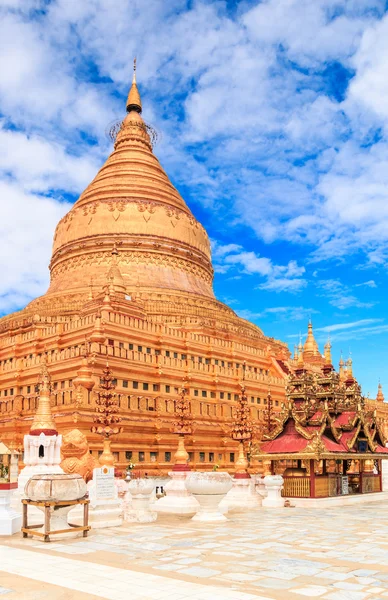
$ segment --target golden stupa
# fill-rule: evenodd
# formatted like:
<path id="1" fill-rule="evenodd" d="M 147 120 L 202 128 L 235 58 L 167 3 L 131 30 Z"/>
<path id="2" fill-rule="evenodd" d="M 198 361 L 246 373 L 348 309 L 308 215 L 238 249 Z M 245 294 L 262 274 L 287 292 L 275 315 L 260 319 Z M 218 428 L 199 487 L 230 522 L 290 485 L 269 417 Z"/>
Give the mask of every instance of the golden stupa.
<path id="1" fill-rule="evenodd" d="M 94 179 L 56 228 L 50 265 L 50 287 L 44 295 L 32 301 L 25 309 L 0 319 L 0 438 L 21 448 L 24 434 L 29 431 L 38 407 L 38 383 L 42 362 L 46 365 L 51 381 L 49 393 L 53 416 L 59 433 L 66 433 L 76 428 L 86 435 L 95 458 L 102 450 L 100 437 L 90 432 L 96 405 L 96 391 L 107 360 L 114 375 L 123 431 L 111 439 L 116 466 L 123 468 L 130 461 L 149 474 L 168 472 L 176 447 L 176 437 L 173 432 L 175 403 L 183 386 L 186 390 L 194 425 L 185 442 L 192 467 L 211 468 L 213 463 L 233 470 L 238 444 L 229 437 L 243 378 L 253 422 L 263 420 L 270 385 L 274 411 L 279 410 L 285 395 L 285 385 L 291 366 L 287 344 L 265 336 L 257 326 L 239 317 L 226 305 L 216 300 L 212 287 L 213 275 L 209 238 L 169 179 L 153 152 L 152 131 L 143 121 L 141 100 L 135 75 L 126 104 L 127 114 L 118 128 L 113 151 Z M 319 358 L 309 331 L 303 355 Z"/>
<path id="2" fill-rule="evenodd" d="M 186 313 L 197 300 L 208 301 L 211 310 L 220 311 L 221 305 L 215 301 L 212 287 L 213 273 L 209 238 L 204 228 L 196 219 L 170 180 L 153 153 L 149 127 L 143 122 L 141 101 L 135 74 L 126 104 L 127 114 L 118 131 L 112 154 L 69 212 L 61 219 L 55 231 L 52 257 L 50 265 L 51 280 L 49 289 L 45 295 L 32 303 L 31 307 L 49 310 L 64 303 L 77 309 L 88 296 L 91 280 L 93 290 L 100 290 L 107 282 L 107 273 L 111 260 L 112 247 L 117 248 L 116 277 L 120 277 L 126 293 L 144 301 L 148 314 Z M 232 312 L 222 306 L 223 311 Z"/>

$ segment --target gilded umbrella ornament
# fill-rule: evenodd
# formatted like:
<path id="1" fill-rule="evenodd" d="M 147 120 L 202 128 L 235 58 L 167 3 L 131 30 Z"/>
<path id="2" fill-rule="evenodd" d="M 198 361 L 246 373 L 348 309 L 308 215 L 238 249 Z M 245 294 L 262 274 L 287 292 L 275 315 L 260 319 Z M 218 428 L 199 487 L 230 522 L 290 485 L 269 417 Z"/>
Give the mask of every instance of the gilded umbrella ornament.
<path id="1" fill-rule="evenodd" d="M 241 386 L 241 392 L 239 396 L 235 413 L 235 420 L 231 434 L 232 439 L 239 441 L 239 452 L 237 461 L 235 467 L 235 476 L 242 478 L 243 477 L 250 477 L 247 471 L 248 461 L 245 455 L 244 446 L 244 442 L 252 440 L 253 426 L 251 419 L 250 411 L 244 383 Z"/>
<path id="2" fill-rule="evenodd" d="M 174 428 L 174 433 L 178 434 L 178 448 L 175 454 L 175 463 L 173 469 L 182 471 L 190 469 L 187 463 L 189 456 L 185 448 L 184 441 L 184 436 L 192 433 L 192 416 L 190 411 L 190 407 L 187 395 L 188 393 L 187 388 L 183 387 L 179 397 L 175 404 L 175 419 L 173 424 Z"/>
<path id="3" fill-rule="evenodd" d="M 105 366 L 100 382 L 99 390 L 97 391 L 96 406 L 95 414 L 93 420 L 95 424 L 91 429 L 92 433 L 97 433 L 103 437 L 103 452 L 99 458 L 100 465 L 114 466 L 114 458 L 111 451 L 110 444 L 110 437 L 122 432 L 123 428 L 118 425 L 121 421 L 121 417 L 117 414 L 119 410 L 114 390 L 116 386 L 112 372 L 108 365 Z"/>

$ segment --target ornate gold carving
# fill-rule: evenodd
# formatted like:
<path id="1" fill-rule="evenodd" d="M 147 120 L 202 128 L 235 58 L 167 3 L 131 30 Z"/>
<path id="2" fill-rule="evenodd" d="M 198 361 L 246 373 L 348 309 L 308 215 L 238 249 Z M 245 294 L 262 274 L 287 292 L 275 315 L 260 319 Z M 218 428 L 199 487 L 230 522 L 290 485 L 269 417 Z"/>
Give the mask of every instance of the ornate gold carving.
<path id="1" fill-rule="evenodd" d="M 192 260 L 160 253 L 143 251 L 139 252 L 124 251 L 120 253 L 120 262 L 126 264 L 149 264 L 171 268 L 184 271 L 210 284 L 212 283 L 213 277 L 212 272 L 202 265 L 198 265 Z M 70 257 L 52 266 L 51 271 L 51 278 L 53 282 L 60 274 L 93 265 L 108 264 L 110 254 L 108 251 L 105 253 L 93 253 Z"/>
<path id="2" fill-rule="evenodd" d="M 83 216 L 92 215 L 96 214 L 99 204 L 98 202 L 94 202 L 92 203 L 83 205 L 82 208 Z"/>
<path id="3" fill-rule="evenodd" d="M 65 473 L 76 473 L 82 476 L 87 482 L 93 477 L 93 469 L 97 467 L 98 464 L 89 452 L 89 448 L 86 436 L 76 428 L 63 436 L 63 440 L 61 448 L 61 455 L 62 459 L 61 466 Z"/>
<path id="4" fill-rule="evenodd" d="M 314 453 L 318 460 L 321 455 L 322 454 L 327 452 L 321 438 L 320 432 L 315 432 L 315 433 L 310 441 L 302 452 L 303 453 Z"/>

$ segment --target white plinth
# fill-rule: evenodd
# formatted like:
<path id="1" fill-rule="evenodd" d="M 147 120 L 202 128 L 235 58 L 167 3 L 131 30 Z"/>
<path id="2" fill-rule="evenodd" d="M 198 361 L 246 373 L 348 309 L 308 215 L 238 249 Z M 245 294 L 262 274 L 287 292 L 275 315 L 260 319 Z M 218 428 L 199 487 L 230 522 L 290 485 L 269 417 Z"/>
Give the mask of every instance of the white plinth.
<path id="1" fill-rule="evenodd" d="M 265 487 L 264 478 L 263 476 L 259 475 L 253 475 L 252 478 L 254 481 L 256 491 L 262 499 L 266 497 L 267 497 L 267 491 Z"/>
<path id="2" fill-rule="evenodd" d="M 267 493 L 267 497 L 263 499 L 262 504 L 263 507 L 277 508 L 284 507 L 284 498 L 282 498 L 281 493 L 283 486 L 284 482 L 283 478 L 279 475 L 268 475 L 264 477 L 264 482 Z"/>
<path id="3" fill-rule="evenodd" d="M 54 507 L 50 507 L 50 529 L 53 533 L 55 540 L 59 540 L 80 537 L 83 533 L 77 531 L 58 534 L 54 533 L 56 531 L 61 531 L 69 528 L 68 521 L 68 514 L 72 507 L 73 506 L 64 506 L 62 507 L 57 507 L 55 510 Z M 44 523 L 45 511 L 44 507 L 35 507 L 42 512 L 41 513 L 40 523 Z M 28 508 L 28 521 L 30 525 L 30 511 L 32 507 L 31 504 Z M 43 533 L 45 533 L 44 525 L 36 531 Z M 83 525 L 83 505 L 82 508 L 82 517 L 80 525 Z M 30 534 L 34 537 L 34 532 Z M 42 540 L 40 535 L 38 539 Z"/>
<path id="4" fill-rule="evenodd" d="M 89 509 L 89 525 L 94 529 L 121 526 L 123 521 L 123 515 L 122 503 L 118 496 L 117 490 L 114 480 L 114 469 L 105 467 L 94 469 L 93 474 L 93 479 L 87 484 L 90 502 Z M 68 521 L 70 524 L 83 525 L 83 506 L 77 506 L 68 513 Z"/>
<path id="5" fill-rule="evenodd" d="M 18 513 L 22 510 L 21 500 L 26 497 L 24 490 L 29 479 L 35 475 L 58 474 L 63 474 L 64 472 L 60 466 L 61 459 L 60 454 L 60 449 L 62 442 L 62 435 L 46 436 L 43 432 L 38 436 L 24 435 L 24 462 L 25 466 L 21 471 L 18 477 L 18 488 L 12 496 L 11 505 Z M 42 513 L 36 506 L 29 506 L 29 524 L 34 525 L 42 523 Z"/>
<path id="6" fill-rule="evenodd" d="M 254 486 L 254 481 L 250 478 L 243 479 L 233 478 L 233 486 L 221 502 L 219 507 L 220 509 L 227 508 L 229 512 L 235 511 L 236 512 L 255 509 L 261 507 L 261 498 L 257 493 Z"/>
<path id="7" fill-rule="evenodd" d="M 164 487 L 166 495 L 155 502 L 153 509 L 158 512 L 163 513 L 169 513 L 183 515 L 194 515 L 199 509 L 199 505 L 196 499 L 190 494 L 186 488 L 185 483 L 186 478 L 189 471 L 171 471 L 169 475 L 171 479 Z"/>
<path id="8" fill-rule="evenodd" d="M 218 506 L 225 496 L 225 494 L 204 495 L 198 494 L 194 494 L 194 498 L 195 498 L 199 505 L 199 509 L 197 513 L 193 516 L 192 520 L 202 522 L 225 521 L 229 520 L 224 516 Z"/>
<path id="9" fill-rule="evenodd" d="M 22 519 L 21 514 L 17 512 L 10 507 L 10 503 L 12 495 L 12 490 L 0 490 L 0 535 L 7 536 L 12 535 L 20 531 L 21 527 Z"/>
<path id="10" fill-rule="evenodd" d="M 128 490 L 132 497 L 132 501 L 127 507 L 124 515 L 124 519 L 129 522 L 136 522 L 143 523 L 152 522 L 157 519 L 157 514 L 154 510 L 154 508 L 150 501 L 154 491 L 154 481 L 147 479 L 137 479 L 129 481 Z"/>

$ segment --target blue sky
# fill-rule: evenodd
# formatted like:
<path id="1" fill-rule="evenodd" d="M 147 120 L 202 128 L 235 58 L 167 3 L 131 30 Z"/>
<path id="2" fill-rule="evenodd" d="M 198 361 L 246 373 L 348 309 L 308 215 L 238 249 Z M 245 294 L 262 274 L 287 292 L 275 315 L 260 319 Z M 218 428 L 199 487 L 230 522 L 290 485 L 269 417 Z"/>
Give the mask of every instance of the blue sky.
<path id="1" fill-rule="evenodd" d="M 365 392 L 375 396 L 379 377 L 388 394 L 387 352 L 388 168 L 388 8 L 385 0 L 288 0 L 238 1 L 153 0 L 82 0 L 2 0 L 0 10 L 0 207 L 1 315 L 16 310 L 46 290 L 54 226 L 98 171 L 112 147 L 105 133 L 109 123 L 122 117 L 131 77 L 133 55 L 137 56 L 139 85 L 143 100 L 143 117 L 159 131 L 160 139 L 155 150 L 164 168 L 212 239 L 216 295 L 240 314 L 258 324 L 267 335 L 286 341 L 292 349 L 311 316 L 321 349 L 330 333 L 335 361 L 351 352 L 355 371 Z"/>

